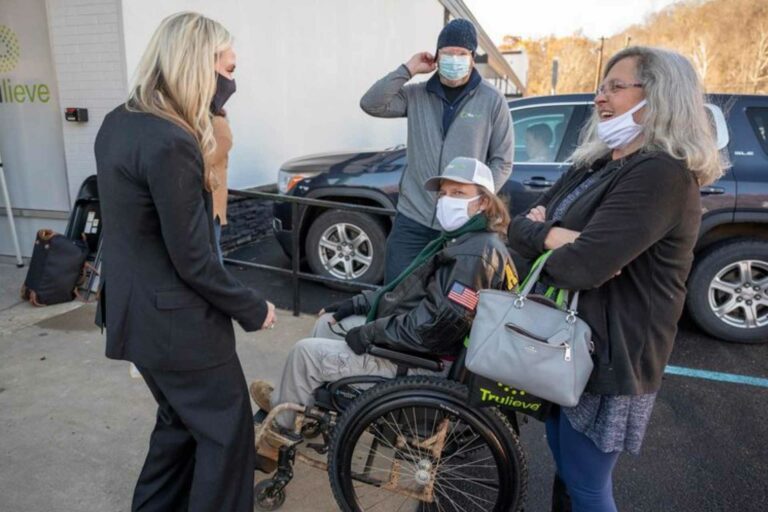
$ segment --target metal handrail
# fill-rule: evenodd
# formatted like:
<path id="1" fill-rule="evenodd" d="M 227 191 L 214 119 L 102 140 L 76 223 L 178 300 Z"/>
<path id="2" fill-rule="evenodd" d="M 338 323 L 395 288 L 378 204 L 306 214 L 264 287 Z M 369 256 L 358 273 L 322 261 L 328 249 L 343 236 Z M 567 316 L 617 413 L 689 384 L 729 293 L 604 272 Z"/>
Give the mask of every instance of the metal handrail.
<path id="1" fill-rule="evenodd" d="M 284 195 L 267 192 L 229 189 L 229 195 L 257 199 L 267 199 L 275 202 L 290 203 L 292 220 L 291 241 L 291 270 L 279 267 L 230 258 L 224 258 L 224 262 L 246 267 L 275 272 L 284 275 L 290 275 L 292 280 L 293 296 L 293 316 L 299 316 L 300 303 L 299 280 L 305 280 L 329 284 L 340 284 L 350 288 L 362 290 L 376 290 L 378 286 L 365 283 L 350 282 L 339 279 L 321 276 L 300 271 L 300 224 L 301 206 L 313 206 L 381 215 L 393 216 L 397 213 L 394 209 L 308 198 Z"/>

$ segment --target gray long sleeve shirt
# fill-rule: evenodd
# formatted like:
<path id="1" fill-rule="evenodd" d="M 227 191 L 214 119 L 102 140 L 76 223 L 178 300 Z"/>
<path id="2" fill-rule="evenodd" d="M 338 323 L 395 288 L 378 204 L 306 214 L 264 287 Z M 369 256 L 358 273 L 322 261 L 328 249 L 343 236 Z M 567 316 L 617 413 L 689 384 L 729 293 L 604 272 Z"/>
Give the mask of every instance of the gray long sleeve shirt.
<path id="1" fill-rule="evenodd" d="M 361 108 L 371 116 L 387 118 L 407 117 L 408 132 L 407 141 L 407 167 L 401 179 L 400 192 L 397 208 L 400 213 L 425 226 L 440 229 L 434 215 L 436 195 L 425 190 L 423 185 L 426 179 L 440 174 L 452 159 L 459 156 L 472 157 L 484 162 L 489 166 L 493 174 L 496 192 L 502 187 L 511 174 L 514 144 L 511 118 L 504 96 L 494 87 L 484 80 L 454 106 L 457 110 L 446 134 L 443 130 L 443 112 L 445 101 L 436 94 L 428 90 L 427 82 L 405 85 L 412 78 L 406 66 L 402 65 L 376 82 L 365 94 L 360 101 Z"/>

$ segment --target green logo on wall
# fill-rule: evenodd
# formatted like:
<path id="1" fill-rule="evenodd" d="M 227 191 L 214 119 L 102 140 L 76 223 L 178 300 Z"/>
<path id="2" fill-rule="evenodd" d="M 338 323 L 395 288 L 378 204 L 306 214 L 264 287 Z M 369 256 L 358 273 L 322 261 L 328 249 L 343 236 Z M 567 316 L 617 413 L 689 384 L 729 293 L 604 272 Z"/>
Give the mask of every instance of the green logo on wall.
<path id="1" fill-rule="evenodd" d="M 50 89 L 45 83 L 32 84 L 28 83 L 16 84 L 9 78 L 0 78 L 0 103 L 15 103 L 19 104 L 30 103 L 48 103 L 50 99 Z M 15 70 L 20 58 L 20 45 L 17 36 L 9 26 L 0 25 L 0 73 L 7 73 Z"/>
<path id="2" fill-rule="evenodd" d="M 0 73 L 4 73 L 12 71 L 16 66 L 20 57 L 20 48 L 17 36 L 10 28 L 4 25 L 0 25 Z"/>

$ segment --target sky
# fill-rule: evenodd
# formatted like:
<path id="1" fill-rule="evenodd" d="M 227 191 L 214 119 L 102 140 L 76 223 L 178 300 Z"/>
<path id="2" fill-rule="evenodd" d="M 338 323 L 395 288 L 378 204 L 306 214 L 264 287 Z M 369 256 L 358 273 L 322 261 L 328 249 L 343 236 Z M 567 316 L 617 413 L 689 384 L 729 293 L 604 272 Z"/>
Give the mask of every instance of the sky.
<path id="1" fill-rule="evenodd" d="M 496 44 L 500 43 L 505 34 L 536 38 L 553 34 L 559 36 L 569 35 L 580 29 L 590 38 L 607 37 L 619 32 L 631 25 L 642 21 L 648 15 L 680 0 L 464 0 L 479 22 Z"/>

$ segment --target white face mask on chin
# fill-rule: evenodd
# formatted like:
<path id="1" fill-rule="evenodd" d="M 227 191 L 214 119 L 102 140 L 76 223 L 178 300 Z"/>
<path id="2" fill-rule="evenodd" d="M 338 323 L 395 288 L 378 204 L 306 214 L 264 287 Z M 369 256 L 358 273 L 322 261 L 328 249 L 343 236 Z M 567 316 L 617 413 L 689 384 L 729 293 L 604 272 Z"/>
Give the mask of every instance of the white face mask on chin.
<path id="1" fill-rule="evenodd" d="M 469 203 L 481 197 L 480 195 L 467 199 L 454 198 L 446 196 L 438 198 L 436 214 L 437 219 L 444 231 L 448 232 L 453 231 L 463 226 L 470 218 L 468 210 Z"/>
<path id="2" fill-rule="evenodd" d="M 597 129 L 598 138 L 612 149 L 623 148 L 635 139 L 641 132 L 644 126 L 635 123 L 632 115 L 646 105 L 647 101 L 644 99 L 628 111 L 617 117 L 599 122 Z"/>

